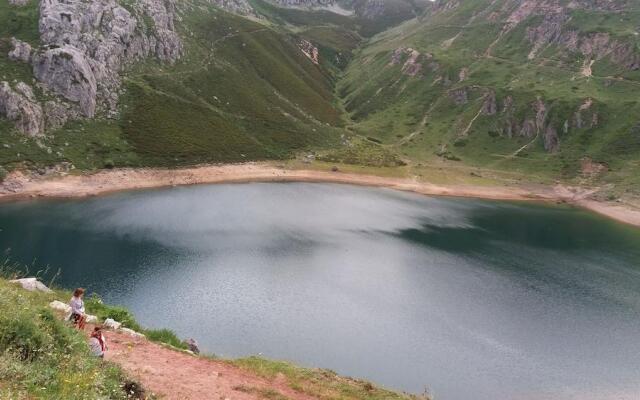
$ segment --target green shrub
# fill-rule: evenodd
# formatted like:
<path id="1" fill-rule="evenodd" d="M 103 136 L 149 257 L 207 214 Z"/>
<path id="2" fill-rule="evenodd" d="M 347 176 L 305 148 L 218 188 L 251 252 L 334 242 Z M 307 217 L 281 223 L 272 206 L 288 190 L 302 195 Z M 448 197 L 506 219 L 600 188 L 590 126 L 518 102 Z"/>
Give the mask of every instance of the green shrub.
<path id="1" fill-rule="evenodd" d="M 22 314 L 14 314 L 14 318 L 4 318 L 0 319 L 0 351 L 4 352 L 7 351 L 16 353 L 22 361 L 30 361 L 36 358 L 43 349 L 47 340 L 44 334 L 30 317 Z"/>
<path id="2" fill-rule="evenodd" d="M 141 326 L 140 326 L 131 312 L 125 308 L 120 306 L 113 306 L 104 304 L 98 295 L 93 295 L 85 301 L 85 306 L 88 313 L 97 316 L 100 320 L 104 320 L 110 318 L 121 323 L 125 327 L 138 331 L 142 330 Z"/>

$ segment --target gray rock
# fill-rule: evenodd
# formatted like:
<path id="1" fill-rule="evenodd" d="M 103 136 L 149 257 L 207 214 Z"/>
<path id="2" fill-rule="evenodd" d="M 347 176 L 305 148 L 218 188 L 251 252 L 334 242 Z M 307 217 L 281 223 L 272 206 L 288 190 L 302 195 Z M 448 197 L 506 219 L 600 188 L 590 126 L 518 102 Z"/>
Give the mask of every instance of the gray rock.
<path id="1" fill-rule="evenodd" d="M 42 108 L 37 102 L 30 86 L 20 81 L 13 90 L 7 81 L 0 82 L 0 115 L 15 123 L 16 129 L 30 136 L 40 136 L 44 131 L 44 125 Z"/>
<path id="2" fill-rule="evenodd" d="M 81 51 L 69 45 L 63 47 L 50 49 L 34 58 L 33 69 L 34 77 L 44 83 L 57 94 L 72 102 L 77 103 L 84 117 L 94 117 L 96 109 L 96 99 L 97 85 L 95 76 L 89 62 Z"/>
<path id="3" fill-rule="evenodd" d="M 69 118 L 75 118 L 78 113 L 86 117 L 94 117 L 98 111 L 113 116 L 117 111 L 121 82 L 119 73 L 125 65 L 153 55 L 164 62 L 174 62 L 182 55 L 183 45 L 174 25 L 176 13 L 174 0 L 136 0 L 128 11 L 115 0 L 82 1 L 78 0 L 47 0 L 40 3 L 39 29 L 44 50 L 33 56 L 34 75 L 45 87 L 72 103 L 73 107 L 53 107 L 53 103 L 47 106 L 48 126 L 57 127 Z M 61 114 L 66 109 L 67 117 Z"/>
<path id="4" fill-rule="evenodd" d="M 48 287 L 34 277 L 29 277 L 31 278 L 26 278 L 11 280 L 10 283 L 16 283 L 21 285 L 23 289 L 30 291 L 38 291 L 48 293 L 53 292 Z"/>
<path id="5" fill-rule="evenodd" d="M 544 148 L 549 152 L 556 152 L 559 147 L 559 138 L 556 130 L 553 126 L 549 125 L 546 129 L 544 133 Z"/>
<path id="6" fill-rule="evenodd" d="M 536 133 L 536 124 L 534 120 L 530 119 L 525 119 L 520 130 L 519 135 L 522 136 L 530 138 L 534 137 Z"/>
<path id="7" fill-rule="evenodd" d="M 14 6 L 23 6 L 27 4 L 29 0 L 9 0 L 9 4 L 13 5 Z"/>
<path id="8" fill-rule="evenodd" d="M 190 351 L 195 354 L 199 354 L 200 352 L 200 350 L 197 341 L 194 339 L 191 338 L 184 341 L 184 342 L 187 346 L 189 350 Z"/>
<path id="9" fill-rule="evenodd" d="M 29 63 L 31 59 L 31 54 L 32 48 L 28 43 L 21 41 L 15 38 L 11 38 L 11 43 L 14 49 L 8 53 L 9 58 L 14 61 L 19 61 Z"/>
<path id="10" fill-rule="evenodd" d="M 449 91 L 449 97 L 453 100 L 456 105 L 463 105 L 467 103 L 468 101 L 468 92 L 466 87 Z"/>
<path id="11" fill-rule="evenodd" d="M 494 91 L 490 91 L 486 94 L 482 107 L 482 113 L 485 115 L 495 115 L 497 112 L 497 110 L 496 95 Z"/>
<path id="12" fill-rule="evenodd" d="M 50 100 L 44 103 L 43 110 L 45 117 L 45 124 L 46 130 L 54 130 L 63 127 L 67 121 L 80 118 L 80 114 L 74 110 L 74 108 L 67 104 L 62 102 Z"/>

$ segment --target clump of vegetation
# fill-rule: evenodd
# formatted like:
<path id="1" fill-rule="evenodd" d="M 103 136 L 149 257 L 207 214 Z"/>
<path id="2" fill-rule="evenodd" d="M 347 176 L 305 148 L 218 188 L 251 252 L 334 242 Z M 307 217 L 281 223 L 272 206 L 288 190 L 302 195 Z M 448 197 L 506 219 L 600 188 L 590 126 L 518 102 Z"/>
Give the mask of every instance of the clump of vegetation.
<path id="1" fill-rule="evenodd" d="M 0 399 L 33 398 L 48 400 L 66 399 L 73 400 L 102 398 L 118 400 L 130 398 L 124 389 L 127 379 L 118 366 L 90 356 L 85 337 L 54 316 L 46 305 L 55 295 L 29 292 L 4 280 L 0 280 L 0 383 Z"/>
<path id="2" fill-rule="evenodd" d="M 170 345 L 177 348 L 182 349 L 188 349 L 188 347 L 183 340 L 182 340 L 172 331 L 168 329 L 143 329 L 142 331 L 146 336 L 149 340 Z"/>
<path id="3" fill-rule="evenodd" d="M 404 161 L 391 149 L 373 141 L 358 138 L 354 138 L 345 145 L 338 149 L 329 151 L 319 155 L 317 158 L 320 161 L 359 165 L 378 167 L 393 167 L 406 165 Z"/>

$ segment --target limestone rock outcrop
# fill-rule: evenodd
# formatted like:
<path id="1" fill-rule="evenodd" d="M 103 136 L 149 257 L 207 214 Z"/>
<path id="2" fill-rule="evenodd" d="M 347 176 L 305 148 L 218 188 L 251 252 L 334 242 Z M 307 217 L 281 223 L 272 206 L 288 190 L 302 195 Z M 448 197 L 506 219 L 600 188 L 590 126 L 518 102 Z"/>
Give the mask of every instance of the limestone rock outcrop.
<path id="1" fill-rule="evenodd" d="M 36 136 L 41 135 L 44 131 L 44 125 L 43 112 L 41 107 L 36 100 L 32 88 L 28 85 L 22 82 L 17 83 L 13 89 L 8 82 L 4 81 L 0 83 L 0 116 L 4 117 L 15 124 L 16 129 L 30 136 Z"/>
<path id="2" fill-rule="evenodd" d="M 26 63 L 29 63 L 31 59 L 31 54 L 32 50 L 31 45 L 25 42 L 19 40 L 15 38 L 12 38 L 11 41 L 13 48 L 8 54 L 9 58 L 14 61 L 18 61 Z"/>
<path id="3" fill-rule="evenodd" d="M 11 283 L 15 283 L 21 285 L 23 289 L 30 291 L 38 291 L 48 293 L 53 292 L 48 287 L 34 277 L 25 278 L 17 279 L 9 281 Z"/>
<path id="4" fill-rule="evenodd" d="M 150 0 L 140 0 L 133 4 L 133 13 L 121 6 L 114 0 L 101 0 L 90 2 L 75 0 L 43 0 L 40 5 L 39 27 L 41 40 L 48 49 L 34 57 L 34 76 L 54 92 L 77 105 L 83 116 L 94 117 L 97 106 L 109 112 L 116 112 L 120 82 L 119 70 L 128 63 L 153 55 L 162 61 L 173 62 L 179 58 L 182 52 L 182 43 L 174 27 L 175 7 L 174 1 Z"/>
<path id="5" fill-rule="evenodd" d="M 495 91 L 491 90 L 485 96 L 482 107 L 482 114 L 491 116 L 496 114 L 497 113 L 497 109 L 496 96 Z"/>
<path id="6" fill-rule="evenodd" d="M 304 39 L 299 39 L 298 46 L 304 55 L 308 58 L 315 64 L 319 64 L 319 52 L 318 48 L 309 41 Z"/>
<path id="7" fill-rule="evenodd" d="M 456 89 L 449 91 L 449 96 L 453 101 L 456 105 L 463 105 L 467 103 L 468 101 L 468 91 L 466 87 Z"/>
<path id="8" fill-rule="evenodd" d="M 423 55 L 419 51 L 412 48 L 406 48 L 402 47 L 396 49 L 391 55 L 391 60 L 390 65 L 396 65 L 402 63 L 401 72 L 406 75 L 414 77 L 420 76 L 423 70 L 423 63 L 426 61 L 432 61 L 433 56 L 429 53 Z M 433 70 L 437 70 L 437 64 L 432 62 L 427 65 Z"/>
<path id="9" fill-rule="evenodd" d="M 97 81 L 93 70 L 82 52 L 74 47 L 66 45 L 62 47 L 50 49 L 35 57 L 33 71 L 36 78 L 57 94 L 72 102 L 77 103 L 80 110 L 85 117 L 91 117 L 95 116 L 96 106 Z"/>
<path id="10" fill-rule="evenodd" d="M 43 105 L 38 102 L 30 86 L 20 82 L 13 89 L 7 81 L 0 84 L 0 115 L 14 122 L 17 129 L 31 136 L 42 135 L 46 129 L 60 128 L 67 120 L 82 117 L 93 118 L 99 111 L 113 116 L 117 111 L 121 80 L 120 73 L 125 65 L 147 57 L 155 56 L 161 61 L 173 63 L 183 54 L 183 46 L 174 24 L 176 17 L 175 0 L 137 0 L 127 9 L 114 0 L 96 0 L 91 2 L 79 0 L 40 0 L 39 28 L 41 47 L 33 50 L 28 43 L 12 38 L 13 49 L 7 55 L 13 60 L 32 64 L 34 77 L 39 81 L 38 86 L 47 94 L 56 95 Z M 24 3 L 18 0 L 12 0 L 10 4 L 19 5 Z"/>

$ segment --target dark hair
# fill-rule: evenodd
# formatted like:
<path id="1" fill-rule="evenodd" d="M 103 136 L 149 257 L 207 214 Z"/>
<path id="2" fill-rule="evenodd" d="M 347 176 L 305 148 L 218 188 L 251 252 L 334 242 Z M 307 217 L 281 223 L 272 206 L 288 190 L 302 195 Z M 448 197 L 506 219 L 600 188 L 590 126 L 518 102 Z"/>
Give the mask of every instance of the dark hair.
<path id="1" fill-rule="evenodd" d="M 74 290 L 73 295 L 74 297 L 78 297 L 86 292 L 84 288 L 78 288 Z"/>

